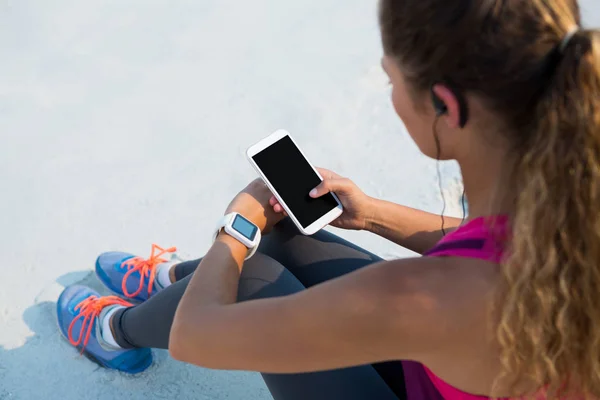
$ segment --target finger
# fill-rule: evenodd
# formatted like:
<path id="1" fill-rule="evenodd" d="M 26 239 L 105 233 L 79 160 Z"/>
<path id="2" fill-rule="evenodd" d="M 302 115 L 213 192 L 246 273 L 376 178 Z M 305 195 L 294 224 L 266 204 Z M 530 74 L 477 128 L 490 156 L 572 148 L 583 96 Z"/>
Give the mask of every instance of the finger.
<path id="1" fill-rule="evenodd" d="M 309 193 L 310 197 L 317 198 L 322 196 L 330 192 L 334 192 L 342 195 L 351 193 L 352 187 L 352 183 L 349 179 L 345 178 L 341 178 L 337 179 L 326 179 Z"/>
<path id="2" fill-rule="evenodd" d="M 279 204 L 277 204 L 273 207 L 275 212 L 279 213 L 284 212 L 284 211 L 283 207 Z"/>
<path id="3" fill-rule="evenodd" d="M 337 179 L 342 178 L 341 176 L 334 172 L 324 168 L 316 167 L 315 169 L 317 170 L 324 180 L 331 179 Z"/>
<path id="4" fill-rule="evenodd" d="M 275 196 L 272 196 L 269 201 L 269 204 L 272 206 L 274 206 L 279 203 L 278 202 Z"/>

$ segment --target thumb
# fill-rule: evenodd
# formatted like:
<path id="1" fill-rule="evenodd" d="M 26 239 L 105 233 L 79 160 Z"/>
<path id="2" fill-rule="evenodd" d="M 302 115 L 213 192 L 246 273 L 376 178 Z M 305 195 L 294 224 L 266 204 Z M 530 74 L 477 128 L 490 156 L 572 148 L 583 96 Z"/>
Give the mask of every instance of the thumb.
<path id="1" fill-rule="evenodd" d="M 333 179 L 326 179 L 323 181 L 309 193 L 309 196 L 313 198 L 317 198 L 322 196 L 330 192 L 334 192 L 338 194 L 343 195 L 349 194 L 352 188 L 352 183 L 349 179 L 345 178 L 335 178 Z"/>

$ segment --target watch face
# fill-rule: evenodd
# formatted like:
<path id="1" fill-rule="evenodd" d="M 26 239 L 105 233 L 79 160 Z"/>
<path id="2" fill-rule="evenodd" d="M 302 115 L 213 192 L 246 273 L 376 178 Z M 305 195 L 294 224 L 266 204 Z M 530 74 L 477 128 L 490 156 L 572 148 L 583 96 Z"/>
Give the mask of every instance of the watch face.
<path id="1" fill-rule="evenodd" d="M 257 234 L 258 228 L 252 223 L 245 218 L 238 214 L 235 218 L 231 225 L 233 229 L 234 229 L 250 241 L 254 241 Z"/>

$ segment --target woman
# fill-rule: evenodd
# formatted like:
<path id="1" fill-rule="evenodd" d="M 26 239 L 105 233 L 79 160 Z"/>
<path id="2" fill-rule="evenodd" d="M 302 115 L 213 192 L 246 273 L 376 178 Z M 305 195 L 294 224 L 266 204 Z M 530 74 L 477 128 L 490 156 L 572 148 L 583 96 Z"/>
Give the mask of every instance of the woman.
<path id="1" fill-rule="evenodd" d="M 391 80 L 393 106 L 420 150 L 429 157 L 459 161 L 471 212 L 465 224 L 450 219 L 440 230 L 440 217 L 368 197 L 349 180 L 323 170 L 325 180 L 311 196 L 336 191 L 346 211 L 333 225 L 349 229 L 366 229 L 426 256 L 387 262 L 324 231 L 309 238 L 298 234 L 262 182 L 254 181 L 232 201 L 226 212 L 239 212 L 269 234 L 262 242 L 259 254 L 244 262 L 246 247 L 223 231 L 202 260 L 179 263 L 164 257 L 175 250 L 155 247 L 149 260 L 122 253 L 106 253 L 99 257 L 96 268 L 100 279 L 119 295 L 143 302 L 136 306 L 117 297 L 98 297 L 91 289 L 79 286 L 67 288 L 58 301 L 59 325 L 74 345 L 103 366 L 131 372 L 143 371 L 151 362 L 150 348 L 168 348 L 174 358 L 203 367 L 260 371 L 275 399 L 469 399 L 531 396 L 538 399 L 600 397 L 600 56 L 600 33 L 580 28 L 579 8 L 575 0 L 454 1 L 438 0 L 380 0 L 380 22 L 384 52 L 383 66 Z"/>

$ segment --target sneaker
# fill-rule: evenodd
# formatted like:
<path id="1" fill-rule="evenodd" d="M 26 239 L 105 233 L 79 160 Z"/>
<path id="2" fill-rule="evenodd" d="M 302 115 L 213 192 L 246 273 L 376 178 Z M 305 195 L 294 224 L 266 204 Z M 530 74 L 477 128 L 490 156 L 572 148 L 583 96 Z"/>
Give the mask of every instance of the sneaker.
<path id="1" fill-rule="evenodd" d="M 101 329 L 101 322 L 107 310 L 115 306 L 129 307 L 133 304 L 115 296 L 102 297 L 96 292 L 85 286 L 74 285 L 64 289 L 57 302 L 58 325 L 63 336 L 84 355 L 92 361 L 103 367 L 134 374 L 146 370 L 152 363 L 152 354 L 149 348 L 123 349 L 111 345 L 102 338 Z"/>
<path id="2" fill-rule="evenodd" d="M 100 255 L 97 259 L 95 267 L 96 274 L 102 283 L 112 291 L 119 295 L 138 302 L 142 302 L 146 300 L 163 288 L 156 278 L 157 269 L 162 264 L 171 265 L 184 261 L 175 254 L 176 247 L 165 249 L 153 244 L 150 257 L 147 259 L 128 253 L 120 252 L 107 252 Z M 162 258 L 167 255 L 168 258 Z"/>

